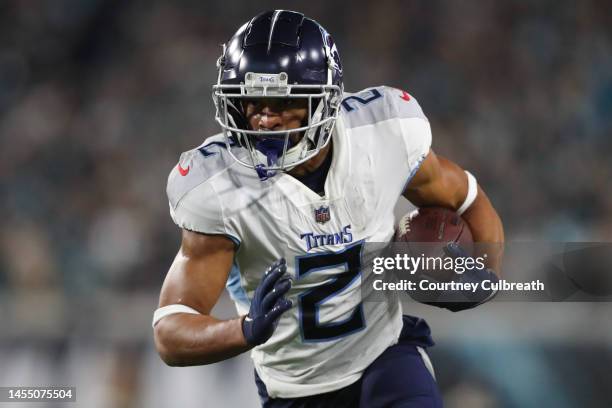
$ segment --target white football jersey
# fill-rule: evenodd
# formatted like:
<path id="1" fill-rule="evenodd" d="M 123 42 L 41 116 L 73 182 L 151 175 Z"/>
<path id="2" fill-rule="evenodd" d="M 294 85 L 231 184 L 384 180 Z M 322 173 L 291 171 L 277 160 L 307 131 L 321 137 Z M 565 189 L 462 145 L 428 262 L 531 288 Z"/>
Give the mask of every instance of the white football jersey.
<path id="1" fill-rule="evenodd" d="M 362 299 L 360 267 L 364 242 L 389 242 L 394 236 L 394 205 L 429 150 L 431 142 L 430 126 L 416 100 L 403 91 L 387 87 L 374 87 L 346 96 L 332 137 L 333 158 L 325 183 L 325 196 L 320 196 L 288 174 L 279 173 L 265 181 L 260 180 L 255 171 L 239 164 L 228 154 L 223 137 L 218 135 L 209 138 L 199 147 L 182 154 L 179 163 L 170 173 L 167 190 L 172 218 L 179 227 L 208 234 L 222 234 L 231 238 L 238 246 L 227 287 L 241 314 L 247 314 L 250 299 L 267 268 L 280 257 L 287 259 L 287 272 L 294 280 L 288 296 L 294 306 L 283 314 L 273 335 L 266 343 L 253 349 L 252 356 L 258 374 L 265 384 L 271 397 L 293 398 L 328 392 L 345 387 L 358 380 L 363 372 L 386 348 L 396 343 L 402 326 L 400 302 L 366 302 Z"/>

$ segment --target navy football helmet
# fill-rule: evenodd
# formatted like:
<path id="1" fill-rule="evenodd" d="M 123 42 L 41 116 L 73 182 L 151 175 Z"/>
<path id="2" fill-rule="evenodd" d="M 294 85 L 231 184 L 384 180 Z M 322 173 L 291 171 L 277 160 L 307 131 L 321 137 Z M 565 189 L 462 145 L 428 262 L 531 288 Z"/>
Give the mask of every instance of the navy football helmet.
<path id="1" fill-rule="evenodd" d="M 336 45 L 325 29 L 315 21 L 295 11 L 275 10 L 260 14 L 242 26 L 223 47 L 223 52 L 217 63 L 218 71 L 217 84 L 213 86 L 213 98 L 216 109 L 215 119 L 223 129 L 228 149 L 234 159 L 243 165 L 255 169 L 262 180 L 281 170 L 288 170 L 312 158 L 329 142 L 340 108 L 343 90 L 342 67 Z M 254 130 L 249 128 L 245 110 L 245 101 L 255 98 L 294 98 L 307 100 L 308 114 L 299 128 L 287 130 Z M 240 154 L 234 149 L 247 149 L 248 154 Z M 289 137 L 297 132 L 302 138 Z"/>

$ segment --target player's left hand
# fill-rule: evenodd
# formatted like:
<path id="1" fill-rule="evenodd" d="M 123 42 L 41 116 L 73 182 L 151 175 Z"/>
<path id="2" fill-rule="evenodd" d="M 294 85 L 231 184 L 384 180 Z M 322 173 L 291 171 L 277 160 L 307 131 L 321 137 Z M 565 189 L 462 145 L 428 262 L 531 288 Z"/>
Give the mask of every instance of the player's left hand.
<path id="1" fill-rule="evenodd" d="M 291 278 L 284 276 L 286 272 L 286 261 L 282 258 L 269 267 L 255 292 L 251 304 L 248 315 L 244 319 L 242 325 L 243 334 L 248 344 L 255 346 L 265 343 L 272 335 L 282 314 L 292 307 L 292 302 L 284 297 L 291 287 L 292 282 Z"/>

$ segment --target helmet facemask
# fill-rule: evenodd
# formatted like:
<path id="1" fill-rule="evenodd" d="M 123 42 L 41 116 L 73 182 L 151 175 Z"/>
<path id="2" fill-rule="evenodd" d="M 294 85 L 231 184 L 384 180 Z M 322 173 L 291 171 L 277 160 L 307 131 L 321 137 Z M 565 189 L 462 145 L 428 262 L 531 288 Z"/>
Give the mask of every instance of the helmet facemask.
<path id="1" fill-rule="evenodd" d="M 221 65 L 219 80 L 213 88 L 213 98 L 216 108 L 215 120 L 222 127 L 228 149 L 233 158 L 244 166 L 255 169 L 261 179 L 273 176 L 278 171 L 288 171 L 314 157 L 329 142 L 340 108 L 342 97 L 342 86 L 331 84 L 331 67 L 328 67 L 328 84 L 289 84 L 290 77 L 284 72 L 273 74 L 248 72 L 245 76 L 245 82 L 238 84 L 221 84 Z M 307 100 L 308 112 L 305 120 L 299 128 L 276 131 L 270 130 L 254 130 L 249 127 L 244 108 L 244 102 L 259 97 Z M 291 140 L 294 134 L 302 135 L 296 143 Z M 240 153 L 245 148 L 248 154 Z"/>

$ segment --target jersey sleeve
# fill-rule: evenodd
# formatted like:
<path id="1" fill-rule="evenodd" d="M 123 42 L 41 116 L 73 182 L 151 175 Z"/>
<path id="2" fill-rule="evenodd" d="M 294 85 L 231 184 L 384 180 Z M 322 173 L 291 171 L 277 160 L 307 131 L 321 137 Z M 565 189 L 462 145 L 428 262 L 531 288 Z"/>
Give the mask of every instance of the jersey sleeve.
<path id="1" fill-rule="evenodd" d="M 206 173 L 206 168 L 198 163 L 199 153 L 191 151 L 182 154 L 178 164 L 171 171 L 168 179 L 167 192 L 171 217 L 175 224 L 181 228 L 201 233 L 226 235 L 236 243 L 241 242 L 236 234 L 229 226 L 224 216 L 224 211 L 222 203 L 215 189 L 212 181 Z"/>
<path id="2" fill-rule="evenodd" d="M 170 212 L 171 217 L 177 226 L 193 231 L 211 234 L 227 234 L 223 220 L 223 212 L 220 203 L 216 194 L 209 183 L 203 183 L 187 193 L 173 205 L 171 197 L 169 198 Z"/>
<path id="3" fill-rule="evenodd" d="M 405 159 L 409 168 L 408 181 L 415 174 L 424 158 L 426 157 L 430 149 L 432 141 L 432 137 L 430 125 L 428 120 L 416 99 L 405 91 L 389 87 L 385 87 L 385 91 L 389 106 L 390 114 L 398 120 L 401 136 L 404 146 Z"/>

